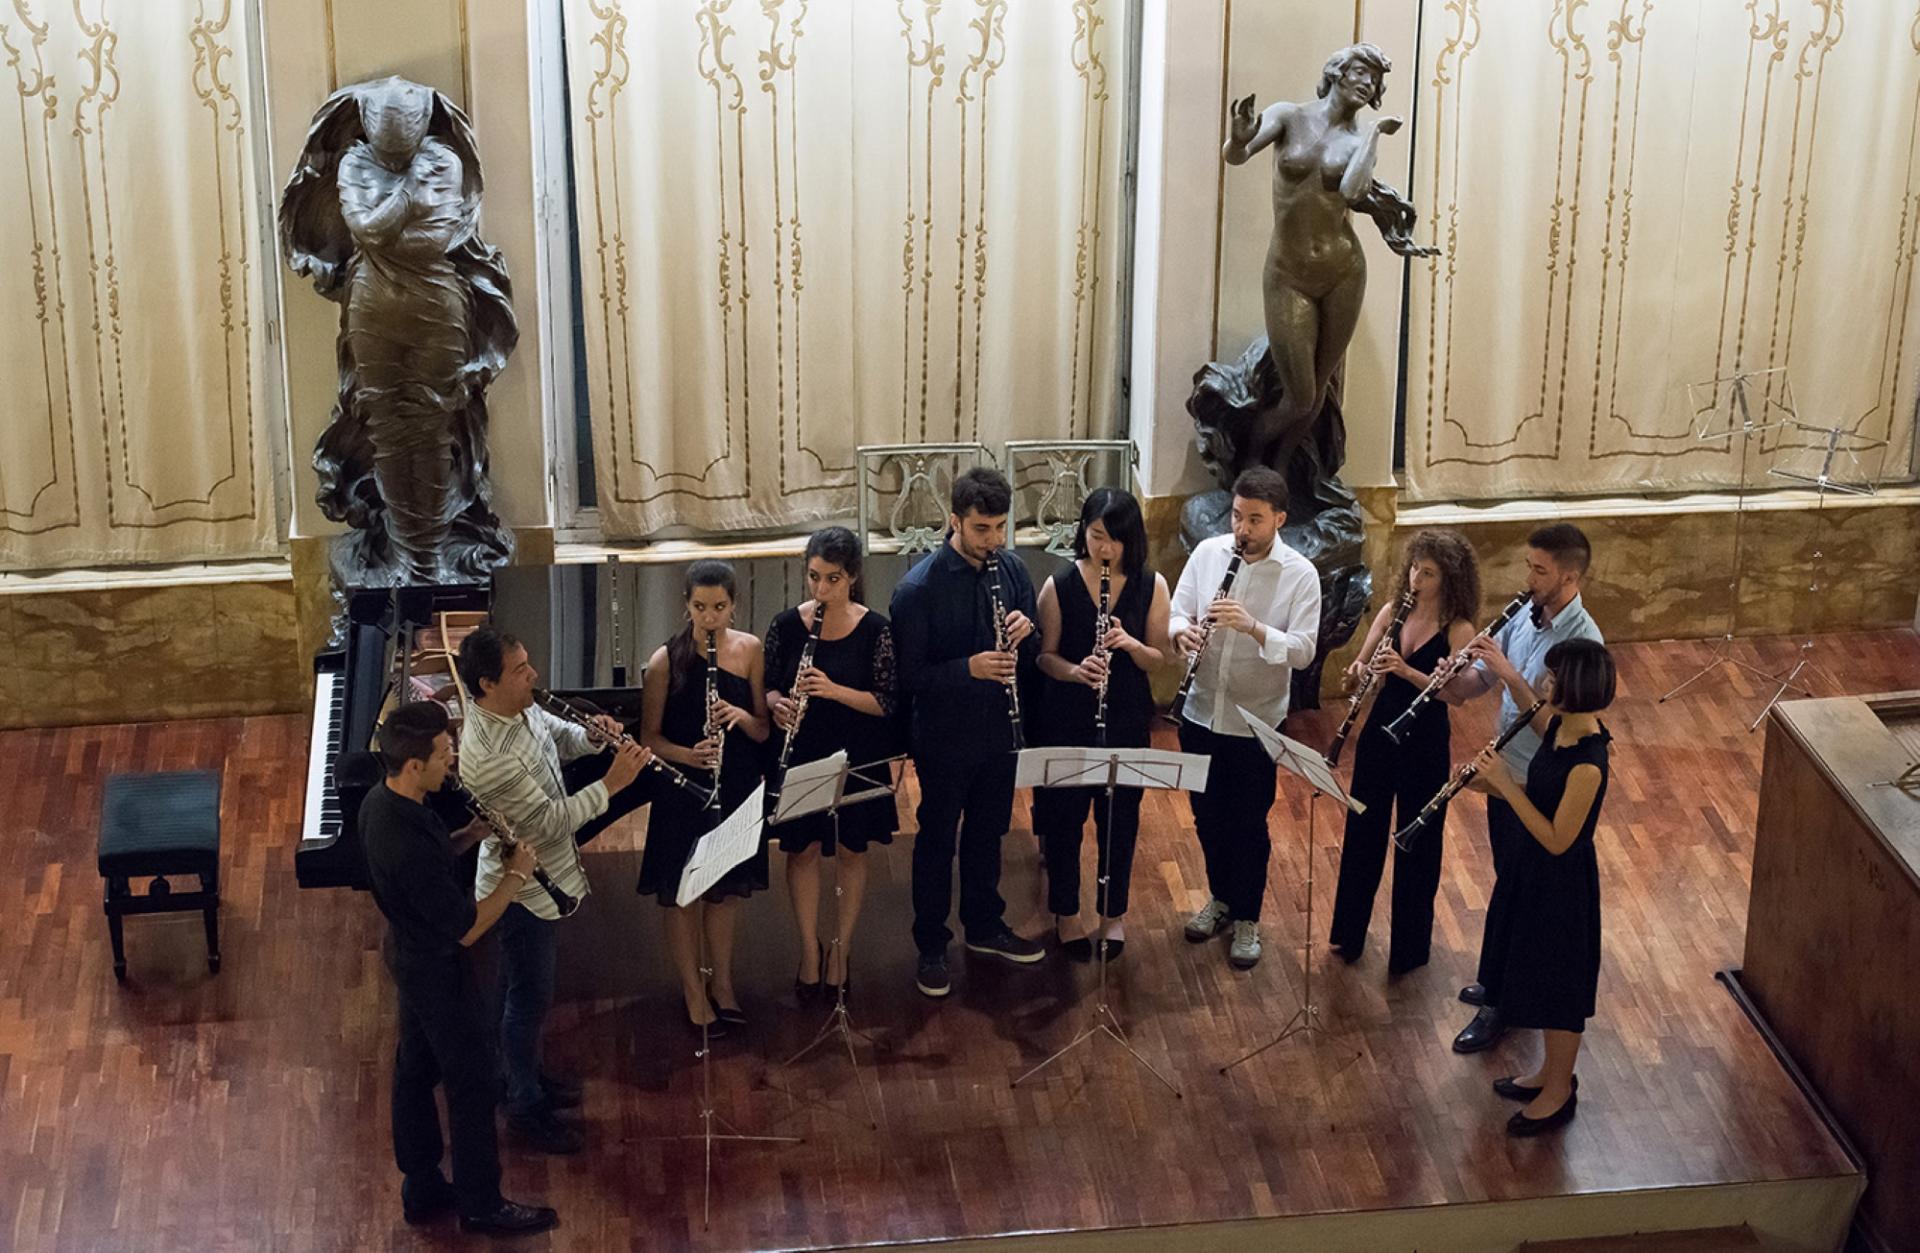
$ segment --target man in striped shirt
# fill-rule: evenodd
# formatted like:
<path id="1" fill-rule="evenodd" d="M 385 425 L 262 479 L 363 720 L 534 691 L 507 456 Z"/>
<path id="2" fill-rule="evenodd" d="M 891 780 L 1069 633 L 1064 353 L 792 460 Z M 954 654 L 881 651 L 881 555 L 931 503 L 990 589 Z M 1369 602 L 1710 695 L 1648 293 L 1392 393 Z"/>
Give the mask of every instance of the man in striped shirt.
<path id="1" fill-rule="evenodd" d="M 473 698 L 460 736 L 460 776 L 470 792 L 501 815 L 534 851 L 553 884 L 578 900 L 589 892 L 574 832 L 609 809 L 610 798 L 633 785 L 652 753 L 630 740 L 618 749 L 603 778 L 567 794 L 560 763 L 601 751 L 586 731 L 534 706 L 533 694 L 538 675 L 517 638 L 488 624 L 463 640 L 457 662 L 464 685 Z M 555 1110 L 579 1105 L 580 1085 L 541 1072 L 540 1038 L 552 997 L 555 951 L 554 925 L 560 916 L 551 896 L 536 883 L 526 883 L 500 921 L 503 990 L 500 1030 L 507 1075 L 508 1126 L 518 1138 L 547 1152 L 572 1153 L 584 1144 L 579 1129 L 557 1119 Z M 483 899 L 506 872 L 497 843 L 484 844 L 474 891 Z M 611 736 L 620 734 L 620 725 L 603 715 L 601 725 Z"/>

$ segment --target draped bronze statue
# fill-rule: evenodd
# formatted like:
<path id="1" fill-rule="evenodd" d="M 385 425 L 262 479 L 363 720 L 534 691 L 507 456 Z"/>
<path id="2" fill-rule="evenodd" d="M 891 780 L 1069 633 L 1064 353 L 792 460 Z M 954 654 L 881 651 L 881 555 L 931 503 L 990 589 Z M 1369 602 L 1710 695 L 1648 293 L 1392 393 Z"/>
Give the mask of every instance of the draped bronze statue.
<path id="1" fill-rule="evenodd" d="M 1253 341 L 1235 362 L 1210 362 L 1197 371 L 1188 404 L 1202 460 L 1221 487 L 1190 499 L 1183 514 L 1183 537 L 1189 545 L 1227 528 L 1228 488 L 1241 469 L 1269 465 L 1287 476 L 1291 498 L 1283 540 L 1313 561 L 1323 577 L 1319 655 L 1313 665 L 1295 672 L 1295 707 L 1317 708 L 1320 660 L 1349 639 L 1370 597 L 1371 579 L 1361 560 L 1362 521 L 1356 500 L 1337 476 L 1344 461 L 1345 423 L 1331 386 L 1358 323 L 1367 277 L 1365 255 L 1351 223 L 1354 211 L 1370 216 L 1393 251 L 1407 257 L 1435 255 L 1411 239 L 1416 210 L 1401 194 L 1373 177 L 1379 138 L 1401 129 L 1399 117 L 1362 118 L 1384 95 L 1389 59 L 1373 44 L 1356 43 L 1333 54 L 1324 66 L 1314 102 L 1276 102 L 1256 114 L 1252 95 L 1234 102 L 1223 160 L 1237 166 L 1272 146 L 1273 232 L 1261 274 L 1266 338 Z"/>
<path id="2" fill-rule="evenodd" d="M 342 309 L 336 350 L 340 386 L 332 417 L 314 450 L 320 508 L 328 518 L 353 528 L 334 543 L 332 564 L 337 587 L 482 582 L 512 555 L 512 538 L 490 506 L 485 389 L 502 369 L 518 337 L 502 254 L 476 234 L 483 177 L 468 118 L 440 92 L 394 76 L 343 88 L 321 105 L 280 203 L 280 242 L 287 263 Z"/>

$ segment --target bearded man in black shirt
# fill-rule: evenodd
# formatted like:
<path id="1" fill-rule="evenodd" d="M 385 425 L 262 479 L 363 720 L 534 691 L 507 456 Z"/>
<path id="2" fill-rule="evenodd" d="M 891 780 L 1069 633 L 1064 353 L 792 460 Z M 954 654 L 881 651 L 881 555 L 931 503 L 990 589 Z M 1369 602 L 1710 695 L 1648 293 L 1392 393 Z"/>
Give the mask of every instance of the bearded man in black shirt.
<path id="1" fill-rule="evenodd" d="M 457 875 L 455 858 L 473 842 L 471 837 L 456 848 L 445 825 L 425 803 L 449 773 L 451 745 L 447 712 L 434 701 L 399 706 L 384 722 L 377 737 L 386 779 L 371 789 L 359 812 L 374 899 L 390 924 L 384 955 L 398 989 L 399 1027 L 392 1098 L 392 1131 L 406 1221 L 422 1224 L 457 1206 L 464 1231 L 515 1235 L 552 1228 L 558 1219 L 552 1208 L 518 1204 L 502 1198 L 495 1114 L 497 1090 L 486 1004 L 467 958 L 470 946 L 498 921 L 532 870 L 534 853 L 524 844 L 507 858 L 504 876 L 493 892 L 477 903 Z M 445 1086 L 452 1151 L 453 1184 L 441 1174 L 442 1132 L 433 1093 L 436 1082 Z"/>

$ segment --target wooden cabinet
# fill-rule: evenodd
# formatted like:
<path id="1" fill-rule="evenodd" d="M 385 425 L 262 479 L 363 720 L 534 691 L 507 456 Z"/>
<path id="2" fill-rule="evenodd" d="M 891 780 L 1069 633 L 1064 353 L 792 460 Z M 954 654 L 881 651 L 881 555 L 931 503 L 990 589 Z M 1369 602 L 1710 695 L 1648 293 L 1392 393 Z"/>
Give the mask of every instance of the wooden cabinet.
<path id="1" fill-rule="evenodd" d="M 1886 786 L 1912 764 L 1920 739 L 1920 694 L 1792 701 L 1773 710 L 1767 731 L 1741 985 L 1865 1160 L 1868 1184 L 1856 1225 L 1882 1249 L 1920 1249 L 1920 981 L 1920 787 Z"/>

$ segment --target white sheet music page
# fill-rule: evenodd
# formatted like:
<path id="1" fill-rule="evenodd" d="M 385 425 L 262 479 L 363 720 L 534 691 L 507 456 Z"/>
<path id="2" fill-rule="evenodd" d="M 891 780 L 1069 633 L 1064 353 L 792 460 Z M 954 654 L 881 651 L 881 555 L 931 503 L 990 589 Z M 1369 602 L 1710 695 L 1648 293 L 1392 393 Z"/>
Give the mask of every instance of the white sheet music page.
<path id="1" fill-rule="evenodd" d="M 676 904 L 683 907 L 705 894 L 727 872 L 755 854 L 759 848 L 764 809 L 764 783 L 757 785 L 751 794 L 717 826 L 696 842 L 683 873 Z"/>

